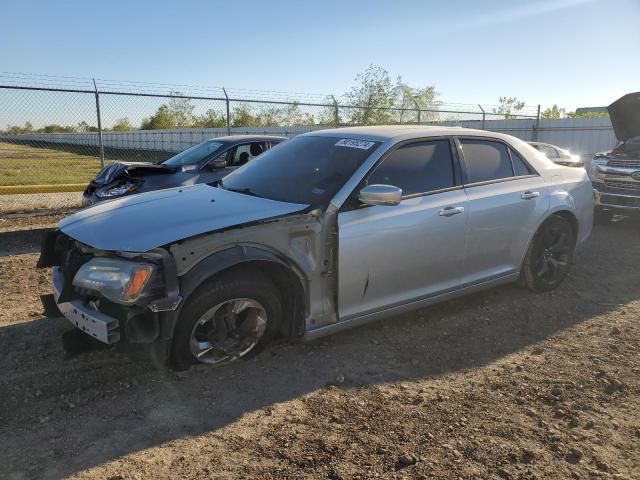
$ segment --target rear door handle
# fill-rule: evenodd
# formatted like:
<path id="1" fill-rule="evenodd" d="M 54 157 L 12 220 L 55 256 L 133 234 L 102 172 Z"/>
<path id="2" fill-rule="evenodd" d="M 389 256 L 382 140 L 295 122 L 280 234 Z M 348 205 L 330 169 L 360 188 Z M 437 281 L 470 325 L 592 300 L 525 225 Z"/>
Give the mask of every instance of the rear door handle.
<path id="1" fill-rule="evenodd" d="M 527 200 L 530 199 L 536 198 L 540 196 L 540 193 L 536 191 L 526 191 L 521 195 L 521 199 Z"/>
<path id="2" fill-rule="evenodd" d="M 458 214 L 463 213 L 465 209 L 461 206 L 457 207 L 453 207 L 449 206 L 442 209 L 438 212 L 439 217 L 440 216 L 450 216 Z"/>

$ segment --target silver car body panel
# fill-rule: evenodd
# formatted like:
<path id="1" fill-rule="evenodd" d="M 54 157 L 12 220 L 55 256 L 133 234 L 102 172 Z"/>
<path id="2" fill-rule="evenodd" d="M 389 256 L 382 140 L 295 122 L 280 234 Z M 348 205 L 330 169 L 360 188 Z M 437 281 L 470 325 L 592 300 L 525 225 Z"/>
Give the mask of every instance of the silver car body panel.
<path id="1" fill-rule="evenodd" d="M 338 214 L 339 246 L 339 318 L 344 319 L 412 301 L 459 285 L 461 271 L 464 267 L 468 224 L 468 203 L 465 191 L 461 188 L 453 191 L 404 199 L 397 206 L 369 206 Z M 448 216 L 438 214 L 448 207 L 461 208 L 461 213 Z"/>
<path id="2" fill-rule="evenodd" d="M 306 209 L 307 205 L 286 203 L 237 193 L 203 184 L 181 187 L 144 193 L 98 204 L 82 210 L 62 220 L 59 224 L 60 230 L 74 239 L 98 249 L 112 251 L 144 252 L 180 240 L 208 232 L 289 214 Z"/>
<path id="3" fill-rule="evenodd" d="M 524 254 L 537 228 L 554 212 L 567 211 L 576 216 L 578 227 L 577 243 L 583 242 L 590 233 L 593 214 L 593 199 L 591 183 L 585 170 L 557 165 L 525 142 L 508 135 L 453 127 L 401 127 L 361 127 L 310 132 L 304 135 L 371 140 L 382 143 L 335 195 L 326 209 L 309 211 L 306 205 L 284 203 L 252 197 L 202 185 L 150 193 L 105 203 L 78 213 L 60 224 L 63 232 L 82 242 L 104 250 L 144 251 L 162 245 L 168 245 L 180 276 L 186 275 L 198 264 L 213 254 L 244 246 L 262 249 L 285 260 L 299 277 L 305 291 L 305 340 L 439 301 L 515 280 L 518 276 Z M 460 186 L 452 190 L 404 199 L 398 206 L 371 206 L 343 212 L 342 207 L 369 171 L 389 148 L 405 140 L 457 136 L 495 138 L 510 145 L 531 164 L 538 174 L 479 185 Z M 449 206 L 462 209 L 455 216 L 438 215 L 440 211 Z M 538 195 L 523 197 L 528 191 Z"/>

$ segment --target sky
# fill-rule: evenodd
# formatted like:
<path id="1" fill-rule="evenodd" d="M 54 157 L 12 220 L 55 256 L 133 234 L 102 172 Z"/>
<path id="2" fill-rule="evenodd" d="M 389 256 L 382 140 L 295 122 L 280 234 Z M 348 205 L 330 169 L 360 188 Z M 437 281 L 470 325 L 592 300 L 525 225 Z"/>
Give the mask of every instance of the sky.
<path id="1" fill-rule="evenodd" d="M 555 103 L 570 110 L 583 106 L 606 105 L 626 93 L 640 90 L 640 0 L 454 0 L 438 1 L 402 0 L 215 1 L 62 1 L 0 0 L 0 72 L 11 72 L 123 80 L 340 95 L 350 88 L 357 73 L 376 63 L 415 88 L 434 84 L 444 102 L 496 104 L 499 96 L 515 96 L 530 105 L 542 104 L 543 108 Z"/>

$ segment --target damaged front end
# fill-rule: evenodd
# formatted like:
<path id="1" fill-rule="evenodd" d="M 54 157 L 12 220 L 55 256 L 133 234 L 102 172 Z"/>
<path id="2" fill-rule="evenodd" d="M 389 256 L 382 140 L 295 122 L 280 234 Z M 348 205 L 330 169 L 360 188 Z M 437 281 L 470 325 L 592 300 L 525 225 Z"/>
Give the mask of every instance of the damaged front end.
<path id="1" fill-rule="evenodd" d="M 173 167 L 143 162 L 130 162 L 128 163 L 115 163 L 105 166 L 89 184 L 83 193 L 83 201 L 84 205 L 89 205 L 98 201 L 121 197 L 125 195 L 137 192 L 145 183 L 144 176 L 150 175 L 174 173 L 177 170 Z"/>
<path id="2" fill-rule="evenodd" d="M 131 343 L 149 343 L 160 336 L 159 312 L 175 310 L 180 302 L 176 266 L 173 258 L 165 249 L 159 248 L 145 253 L 115 252 L 102 251 L 79 242 L 55 229 L 44 238 L 40 257 L 37 264 L 38 268 L 53 267 L 53 294 L 43 297 L 45 311 L 56 308 L 78 329 L 106 344 L 112 344 L 124 338 Z"/>

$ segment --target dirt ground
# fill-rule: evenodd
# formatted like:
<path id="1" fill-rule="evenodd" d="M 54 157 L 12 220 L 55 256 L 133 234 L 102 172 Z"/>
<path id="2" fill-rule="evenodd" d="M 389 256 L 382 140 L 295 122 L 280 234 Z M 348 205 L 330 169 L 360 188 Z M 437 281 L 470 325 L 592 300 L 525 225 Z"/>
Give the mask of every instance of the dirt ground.
<path id="1" fill-rule="evenodd" d="M 43 318 L 37 295 L 50 292 L 49 271 L 35 271 L 35 233 L 19 241 L 20 220 L 13 220 L 0 231 L 0 425 L 1 477 L 10 479 L 70 477 L 84 479 L 207 478 L 326 479 L 387 478 L 515 479 L 554 478 L 640 478 L 640 221 L 624 219 L 596 229 L 588 243 L 578 252 L 572 274 L 557 292 L 539 295 L 508 285 L 307 344 L 278 343 L 253 359 L 218 369 L 195 368 L 183 374 L 163 373 L 151 366 L 145 356 L 106 349 L 72 357 L 65 356 L 59 337 L 70 327 L 65 319 Z M 41 219 L 26 225 L 32 229 L 44 228 L 49 220 Z"/>

